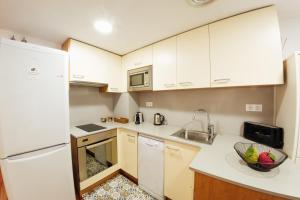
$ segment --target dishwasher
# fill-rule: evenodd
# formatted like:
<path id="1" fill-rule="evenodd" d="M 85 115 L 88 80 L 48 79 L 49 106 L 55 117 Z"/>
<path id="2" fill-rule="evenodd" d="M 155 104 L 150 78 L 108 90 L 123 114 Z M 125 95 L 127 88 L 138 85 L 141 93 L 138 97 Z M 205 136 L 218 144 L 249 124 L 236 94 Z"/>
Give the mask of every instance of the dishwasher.
<path id="1" fill-rule="evenodd" d="M 159 200 L 164 200 L 164 142 L 154 139 L 143 136 L 138 136 L 138 167 L 139 187 L 154 197 Z"/>

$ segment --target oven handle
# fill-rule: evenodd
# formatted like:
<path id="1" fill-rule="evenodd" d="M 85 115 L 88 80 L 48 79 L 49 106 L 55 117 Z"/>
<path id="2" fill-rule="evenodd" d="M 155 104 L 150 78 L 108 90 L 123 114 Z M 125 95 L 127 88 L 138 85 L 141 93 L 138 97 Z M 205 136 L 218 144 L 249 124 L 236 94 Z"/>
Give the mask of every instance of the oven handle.
<path id="1" fill-rule="evenodd" d="M 113 141 L 113 139 L 107 139 L 109 140 L 105 140 L 105 141 L 90 145 L 86 146 L 86 149 L 91 149 L 102 145 Z"/>

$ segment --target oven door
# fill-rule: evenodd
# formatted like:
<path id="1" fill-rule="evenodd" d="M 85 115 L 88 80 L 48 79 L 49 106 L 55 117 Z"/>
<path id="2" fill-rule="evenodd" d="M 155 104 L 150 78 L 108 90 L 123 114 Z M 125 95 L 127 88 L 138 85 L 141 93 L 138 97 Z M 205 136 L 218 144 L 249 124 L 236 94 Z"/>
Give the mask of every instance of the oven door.
<path id="1" fill-rule="evenodd" d="M 117 156 L 117 139 L 118 138 L 115 137 L 105 140 L 92 144 L 78 148 L 79 173 L 81 182 L 93 176 L 102 172 L 103 171 L 116 164 L 118 159 Z"/>

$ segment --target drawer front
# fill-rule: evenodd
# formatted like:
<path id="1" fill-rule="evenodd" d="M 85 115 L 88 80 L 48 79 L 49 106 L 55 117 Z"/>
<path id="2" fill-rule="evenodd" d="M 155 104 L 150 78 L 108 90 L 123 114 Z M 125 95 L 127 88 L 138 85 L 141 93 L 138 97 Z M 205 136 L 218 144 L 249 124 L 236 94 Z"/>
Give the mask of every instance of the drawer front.
<path id="1" fill-rule="evenodd" d="M 116 129 L 112 129 L 114 130 L 105 131 L 97 133 L 83 137 L 77 139 L 77 147 L 80 147 L 95 143 L 95 142 L 99 142 L 99 141 L 107 139 L 113 137 L 117 136 L 117 131 Z"/>

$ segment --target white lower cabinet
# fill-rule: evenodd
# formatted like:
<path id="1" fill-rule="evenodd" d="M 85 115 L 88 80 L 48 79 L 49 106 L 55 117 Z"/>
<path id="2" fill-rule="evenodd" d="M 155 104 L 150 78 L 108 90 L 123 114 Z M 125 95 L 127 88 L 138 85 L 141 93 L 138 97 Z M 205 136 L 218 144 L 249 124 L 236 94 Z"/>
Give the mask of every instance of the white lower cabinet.
<path id="1" fill-rule="evenodd" d="M 189 165 L 199 150 L 198 148 L 173 142 L 167 141 L 165 143 L 165 155 L 164 186 L 164 190 L 165 196 L 173 200 L 193 200 L 194 186 L 194 172 L 189 169 Z"/>
<path id="2" fill-rule="evenodd" d="M 118 159 L 120 168 L 126 172 L 127 173 L 136 178 L 138 178 L 137 166 L 138 162 L 137 163 L 138 153 L 138 133 L 136 132 L 125 129 L 118 129 L 118 135 L 117 133 L 118 141 Z"/>

